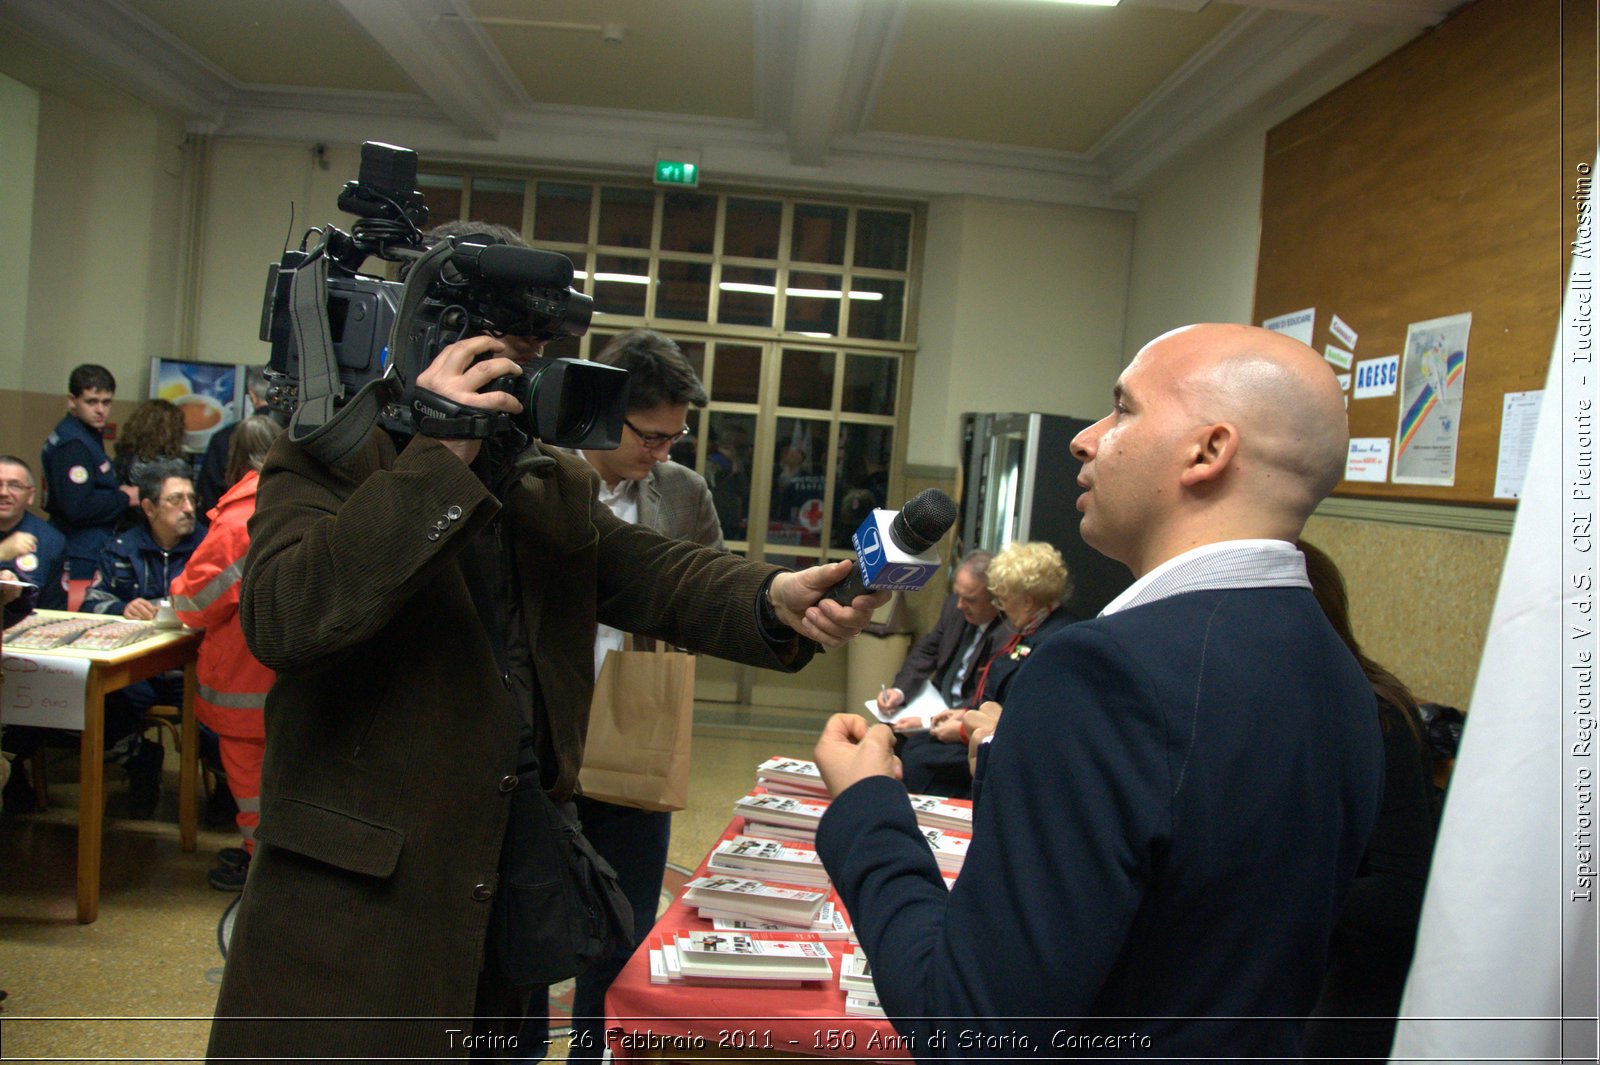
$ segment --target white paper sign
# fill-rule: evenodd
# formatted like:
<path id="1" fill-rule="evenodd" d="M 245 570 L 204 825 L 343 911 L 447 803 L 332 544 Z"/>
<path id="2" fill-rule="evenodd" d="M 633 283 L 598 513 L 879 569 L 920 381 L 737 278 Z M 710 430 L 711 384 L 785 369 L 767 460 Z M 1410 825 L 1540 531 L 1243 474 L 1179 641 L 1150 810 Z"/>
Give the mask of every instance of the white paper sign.
<path id="1" fill-rule="evenodd" d="M 1332 316 L 1329 328 L 1331 334 L 1347 348 L 1353 349 L 1357 346 L 1358 334 L 1336 314 Z"/>
<path id="2" fill-rule="evenodd" d="M 1504 396 L 1494 497 L 1498 499 L 1519 499 L 1532 452 L 1534 432 L 1543 395 L 1543 390 L 1508 393 Z"/>
<path id="3" fill-rule="evenodd" d="M 1325 358 L 1329 363 L 1342 370 L 1350 370 L 1353 360 L 1353 354 L 1332 345 L 1327 345 L 1325 349 Z"/>
<path id="4" fill-rule="evenodd" d="M 1315 317 L 1315 308 L 1309 308 L 1265 320 L 1262 324 L 1263 328 L 1286 335 L 1311 346 Z"/>
<path id="5" fill-rule="evenodd" d="M 1362 361 L 1355 364 L 1354 399 L 1361 399 L 1390 396 L 1396 393 L 1399 377 L 1399 354 Z"/>
<path id="6" fill-rule="evenodd" d="M 5 683 L 0 688 L 0 723 L 7 725 L 28 725 L 82 731 L 84 724 L 84 707 L 87 677 L 91 662 L 85 658 L 48 656 L 43 654 L 6 650 L 3 660 Z"/>
<path id="7" fill-rule="evenodd" d="M 1352 375 L 1348 373 L 1336 374 L 1336 380 L 1338 381 L 1341 391 L 1349 391 L 1352 381 Z"/>
<path id="8" fill-rule="evenodd" d="M 1387 481 L 1392 440 L 1386 437 L 1376 438 L 1352 438 L 1349 443 L 1345 480 L 1355 482 L 1372 482 L 1381 483 Z"/>

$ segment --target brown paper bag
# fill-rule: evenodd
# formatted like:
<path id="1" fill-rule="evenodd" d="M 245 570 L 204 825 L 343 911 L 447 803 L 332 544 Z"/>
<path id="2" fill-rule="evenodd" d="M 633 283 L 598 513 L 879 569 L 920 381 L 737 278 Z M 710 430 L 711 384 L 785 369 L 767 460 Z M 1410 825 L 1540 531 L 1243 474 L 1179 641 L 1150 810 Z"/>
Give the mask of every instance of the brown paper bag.
<path id="1" fill-rule="evenodd" d="M 652 811 L 683 810 L 687 801 L 693 709 L 694 657 L 685 653 L 660 649 L 653 651 L 612 651 L 606 656 L 594 689 L 583 764 L 579 779 L 583 795 L 603 801 Z"/>

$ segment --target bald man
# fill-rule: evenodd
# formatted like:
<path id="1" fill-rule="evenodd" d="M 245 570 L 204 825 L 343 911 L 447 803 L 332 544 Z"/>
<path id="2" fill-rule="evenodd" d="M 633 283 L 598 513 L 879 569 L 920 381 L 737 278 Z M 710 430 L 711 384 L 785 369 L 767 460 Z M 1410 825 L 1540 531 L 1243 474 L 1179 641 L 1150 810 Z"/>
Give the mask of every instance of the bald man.
<path id="1" fill-rule="evenodd" d="M 816 844 L 854 920 L 884 1008 L 921 1057 L 1041 1053 L 1212 1059 L 1299 1058 L 1301 1018 L 1316 1000 L 1331 930 L 1377 814 L 1382 787 L 1382 751 L 1372 687 L 1319 610 L 1294 541 L 1312 510 L 1340 479 L 1348 443 L 1344 407 L 1332 370 L 1310 347 L 1266 331 L 1234 324 L 1176 329 L 1145 346 L 1115 384 L 1112 411 L 1073 440 L 1085 541 L 1130 568 L 1137 580 L 1096 619 L 1071 626 L 1039 645 L 1015 677 L 1003 715 L 977 760 L 982 785 L 970 851 L 955 889 L 947 892 L 896 776 L 890 730 L 844 714 L 830 720 L 815 754 L 834 799 Z"/>

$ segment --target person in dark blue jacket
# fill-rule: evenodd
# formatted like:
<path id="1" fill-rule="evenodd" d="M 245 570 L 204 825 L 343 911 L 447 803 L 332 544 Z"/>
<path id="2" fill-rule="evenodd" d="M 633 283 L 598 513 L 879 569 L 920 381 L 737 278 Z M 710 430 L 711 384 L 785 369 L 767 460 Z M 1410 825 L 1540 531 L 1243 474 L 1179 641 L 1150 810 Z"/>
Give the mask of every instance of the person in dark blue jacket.
<path id="1" fill-rule="evenodd" d="M 84 611 L 122 616 L 131 620 L 149 621 L 156 617 L 159 603 L 205 535 L 205 525 L 196 518 L 197 500 L 190 463 L 175 459 L 144 464 L 134 470 L 145 523 L 112 539 L 101 551 L 99 563 L 83 604 Z M 130 814 L 138 819 L 152 816 L 159 798 L 160 769 L 165 755 L 161 745 L 143 739 L 140 727 L 144 715 L 153 704 L 181 704 L 183 689 L 182 671 L 174 671 L 108 694 L 105 701 L 106 748 L 108 760 L 127 766 L 130 776 Z"/>
<path id="2" fill-rule="evenodd" d="M 1314 349 L 1282 335 L 1238 324 L 1178 329 L 1145 346 L 1116 382 L 1113 411 L 1073 440 L 1079 498 L 1084 541 L 1130 568 L 1137 580 L 1096 618 L 1065 627 L 1041 642 L 1016 673 L 994 730 L 974 728 L 973 743 L 993 739 L 979 759 L 972 842 L 954 890 L 947 890 L 896 775 L 891 732 L 856 715 L 835 715 L 816 747 L 816 761 L 834 798 L 819 826 L 815 845 L 853 920 L 883 1007 L 918 1059 L 1040 1056 L 1224 1061 L 1300 1059 L 1303 1019 L 1318 997 L 1333 929 L 1376 820 L 1383 791 L 1383 749 L 1372 687 L 1314 599 L 1296 538 L 1311 512 L 1342 478 L 1349 437 L 1341 389 Z"/>
<path id="3" fill-rule="evenodd" d="M 67 605 L 65 574 L 65 539 L 60 532 L 27 510 L 34 500 L 35 484 L 32 469 L 22 458 L 0 454 L 0 569 L 10 570 L 19 579 L 38 588 L 36 607 L 47 609 L 65 610 Z"/>
<path id="4" fill-rule="evenodd" d="M 102 436 L 116 388 L 115 377 L 104 367 L 88 363 L 74 368 L 69 378 L 68 413 L 49 435 L 40 456 L 46 495 L 44 506 L 52 525 L 66 537 L 68 575 L 76 580 L 92 577 L 101 549 L 113 534 L 117 523 L 129 507 L 138 506 L 137 490 L 130 486 L 121 486 L 104 449 Z"/>

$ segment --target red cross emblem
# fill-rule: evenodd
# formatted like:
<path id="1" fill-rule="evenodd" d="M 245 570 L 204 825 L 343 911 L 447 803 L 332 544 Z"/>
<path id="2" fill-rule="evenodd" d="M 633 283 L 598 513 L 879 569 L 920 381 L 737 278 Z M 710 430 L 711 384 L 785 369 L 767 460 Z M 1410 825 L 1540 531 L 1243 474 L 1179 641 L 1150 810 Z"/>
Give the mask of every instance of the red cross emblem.
<path id="1" fill-rule="evenodd" d="M 798 521 L 812 532 L 820 530 L 823 514 L 823 508 L 821 499 L 814 498 L 809 500 L 798 509 Z"/>

